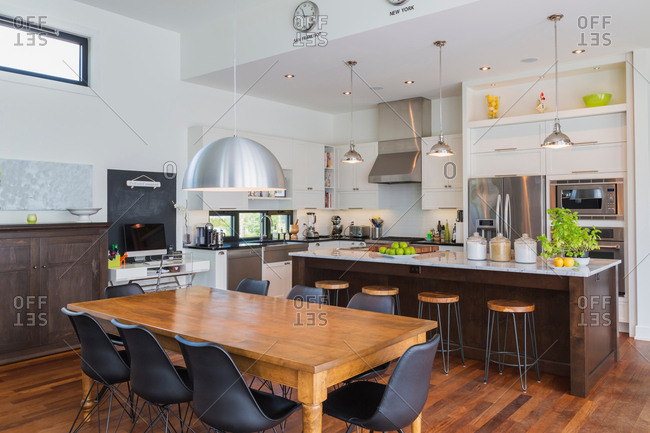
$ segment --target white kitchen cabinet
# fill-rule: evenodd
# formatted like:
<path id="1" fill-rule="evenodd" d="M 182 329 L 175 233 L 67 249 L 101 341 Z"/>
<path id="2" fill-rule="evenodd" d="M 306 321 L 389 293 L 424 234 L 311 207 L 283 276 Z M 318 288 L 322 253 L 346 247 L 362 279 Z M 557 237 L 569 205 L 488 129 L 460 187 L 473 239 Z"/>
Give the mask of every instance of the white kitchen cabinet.
<path id="1" fill-rule="evenodd" d="M 422 205 L 422 209 L 426 210 L 441 209 L 463 209 L 462 196 L 462 188 L 455 188 L 453 189 L 423 189 Z"/>
<path id="2" fill-rule="evenodd" d="M 192 249 L 187 251 L 192 253 L 193 260 L 210 260 L 210 268 L 208 272 L 200 272 L 195 274 L 192 285 L 205 286 L 218 289 L 227 290 L 227 270 L 228 250 L 212 250 Z"/>
<path id="3" fill-rule="evenodd" d="M 337 193 L 338 199 L 338 209 L 378 209 L 379 207 L 378 191 L 344 191 Z"/>
<path id="4" fill-rule="evenodd" d="M 337 178 L 337 197 L 338 201 L 337 208 L 342 209 L 376 209 L 379 207 L 378 202 L 378 185 L 373 183 L 368 183 L 368 176 L 377 157 L 378 153 L 378 142 L 373 142 L 356 145 L 356 149 L 361 155 L 365 162 L 354 164 L 350 164 L 341 162 L 344 154 L 348 151 L 349 146 L 341 146 L 336 149 L 336 155 L 337 164 L 336 168 Z"/>
<path id="5" fill-rule="evenodd" d="M 294 154 L 293 183 L 294 191 L 324 191 L 324 145 L 320 144 L 303 142 L 295 142 L 293 149 Z M 319 207 L 323 207 L 322 203 Z"/>
<path id="6" fill-rule="evenodd" d="M 431 188 L 442 189 L 462 189 L 462 136 L 458 134 L 456 135 L 449 135 L 444 138 L 447 143 L 452 149 L 455 155 L 447 157 L 442 157 L 428 156 L 424 151 L 422 155 L 422 190 Z"/>
<path id="7" fill-rule="evenodd" d="M 247 192 L 235 191 L 227 191 L 221 192 L 211 191 L 209 192 L 203 192 L 201 201 L 203 210 L 235 210 L 248 209 L 248 203 Z"/>
<path id="8" fill-rule="evenodd" d="M 599 115 L 561 119 L 560 121 L 562 132 L 568 135 L 573 143 L 576 145 L 616 143 L 626 142 L 626 112 L 619 112 Z M 553 131 L 554 121 L 547 121 L 545 124 L 545 137 Z"/>
<path id="9" fill-rule="evenodd" d="M 293 193 L 293 201 L 292 201 L 294 209 L 323 209 L 324 207 L 325 198 L 323 190 L 309 191 L 294 190 Z"/>
<path id="10" fill-rule="evenodd" d="M 575 145 L 570 148 L 553 150 L 547 152 L 547 174 L 553 175 L 560 174 L 589 174 L 613 172 L 626 172 L 626 143 L 609 143 L 607 144 Z M 571 140 L 575 139 L 570 135 Z"/>
<path id="11" fill-rule="evenodd" d="M 532 175 L 541 175 L 545 174 L 545 165 L 544 150 L 538 145 L 537 149 L 509 151 L 496 151 L 471 155 L 471 172 L 469 177 L 515 176 Z"/>
<path id="12" fill-rule="evenodd" d="M 517 124 L 512 124 L 500 125 L 496 123 L 490 126 L 474 128 L 470 131 L 470 147 L 471 153 L 496 152 L 501 152 L 539 148 L 545 136 L 545 123 L 540 121 Z"/>
<path id="13" fill-rule="evenodd" d="M 258 142 L 268 149 L 276 158 L 284 170 L 293 169 L 293 157 L 294 151 L 292 139 L 280 137 L 268 136 L 256 134 L 250 134 L 246 133 L 245 137 Z"/>
<path id="14" fill-rule="evenodd" d="M 308 245 L 308 251 L 312 251 L 320 249 L 334 249 L 339 248 L 340 244 L 341 243 L 337 240 L 332 240 L 334 241 L 326 241 L 310 242 Z"/>
<path id="15" fill-rule="evenodd" d="M 341 248 L 360 247 L 364 247 L 366 246 L 366 242 L 362 240 L 357 241 L 345 240 L 341 240 L 339 244 L 340 249 Z"/>
<path id="16" fill-rule="evenodd" d="M 285 298 L 291 289 L 292 287 L 292 261 L 286 261 L 271 263 L 265 263 L 262 267 L 262 279 L 270 281 L 268 295 L 269 296 Z"/>

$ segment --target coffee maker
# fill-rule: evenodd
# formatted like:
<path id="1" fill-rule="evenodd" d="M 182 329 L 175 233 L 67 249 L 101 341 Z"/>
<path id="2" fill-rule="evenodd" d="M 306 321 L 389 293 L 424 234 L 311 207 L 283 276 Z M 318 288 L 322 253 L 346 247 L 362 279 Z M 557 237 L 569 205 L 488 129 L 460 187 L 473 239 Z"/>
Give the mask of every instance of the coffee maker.
<path id="1" fill-rule="evenodd" d="M 307 212 L 307 219 L 308 217 L 307 227 L 303 233 L 304 237 L 308 239 L 314 239 L 319 237 L 319 233 L 315 230 L 316 216 L 317 215 L 313 212 Z"/>
<path id="2" fill-rule="evenodd" d="M 332 226 L 331 236 L 335 239 L 342 237 L 342 234 L 343 228 L 341 224 L 341 217 L 337 215 L 336 215 L 331 218 Z"/>

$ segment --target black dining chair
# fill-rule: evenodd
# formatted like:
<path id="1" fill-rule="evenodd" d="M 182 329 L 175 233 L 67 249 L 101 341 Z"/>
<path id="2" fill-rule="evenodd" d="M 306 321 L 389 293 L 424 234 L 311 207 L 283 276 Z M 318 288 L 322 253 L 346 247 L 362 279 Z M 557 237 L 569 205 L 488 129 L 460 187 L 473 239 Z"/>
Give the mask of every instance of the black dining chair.
<path id="1" fill-rule="evenodd" d="M 393 296 L 370 295 L 363 293 L 357 293 L 349 301 L 347 308 L 387 314 L 394 314 L 395 310 L 395 300 Z M 368 380 L 374 379 L 375 381 L 387 371 L 390 366 L 391 362 L 387 362 L 344 381 L 347 383 L 355 381 Z"/>
<path id="2" fill-rule="evenodd" d="M 117 285 L 111 286 L 107 286 L 104 291 L 104 298 L 107 299 L 144 294 L 145 292 L 139 284 L 135 283 L 128 283 L 126 284 Z M 124 346 L 124 344 L 120 337 L 109 332 L 108 335 L 114 345 Z"/>
<path id="3" fill-rule="evenodd" d="M 127 353 L 123 350 L 119 351 L 114 346 L 102 327 L 93 317 L 85 313 L 71 311 L 64 307 L 60 310 L 68 316 L 81 345 L 81 351 L 80 355 L 82 371 L 93 380 L 93 385 L 85 396 L 69 432 L 77 432 L 97 413 L 98 429 L 102 424 L 100 415 L 102 406 L 108 403 L 108 411 L 106 417 L 106 431 L 108 433 L 113 401 L 117 401 L 123 409 L 118 421 L 115 431 L 118 429 L 125 411 L 134 419 L 133 396 L 129 383 L 130 371 Z M 75 428 L 83 409 L 93 390 L 96 391 L 96 402 L 91 411 L 84 416 Z M 127 383 L 127 390 L 126 394 L 117 388 L 123 383 Z"/>
<path id="4" fill-rule="evenodd" d="M 269 284 L 270 286 L 270 281 L 266 280 L 257 280 L 249 278 L 243 278 L 238 285 L 235 291 L 240 292 L 260 295 L 265 296 L 268 294 Z"/>
<path id="5" fill-rule="evenodd" d="M 104 298 L 107 299 L 119 297 L 129 296 L 143 294 L 145 293 L 141 286 L 136 283 L 128 283 L 126 284 L 117 285 L 111 286 L 107 286 L 104 291 Z"/>
<path id="6" fill-rule="evenodd" d="M 307 302 L 321 304 L 325 304 L 327 300 L 324 289 L 320 288 L 313 287 L 301 285 L 295 285 L 286 296 L 286 299 L 292 300 L 300 302 Z"/>
<path id="7" fill-rule="evenodd" d="M 295 411 L 300 408 L 301 404 L 282 397 L 252 389 L 247 386 L 239 370 L 228 353 L 217 344 L 193 342 L 177 335 L 176 339 L 179 343 L 192 381 L 193 391 L 194 411 L 202 422 L 207 425 L 210 431 L 225 431 L 233 433 L 248 433 L 266 430 L 281 424 Z"/>
<path id="8" fill-rule="evenodd" d="M 384 432 L 389 431 L 396 431 L 403 433 L 402 429 L 413 423 L 422 411 L 428 395 L 433 363 L 441 336 L 437 335 L 427 342 L 410 347 L 398 361 L 387 385 L 369 381 L 359 381 L 348 384 L 328 394 L 327 400 L 323 402 L 323 412 L 328 415 L 341 420 L 349 424 L 348 433 L 356 426 L 372 431 Z"/>
<path id="9" fill-rule="evenodd" d="M 130 365 L 131 369 L 130 382 L 134 393 L 145 400 L 142 405 L 137 415 L 139 418 L 146 406 L 155 409 L 155 418 L 151 419 L 149 426 L 145 432 L 153 430 L 161 419 L 164 424 L 164 430 L 167 431 L 172 425 L 169 420 L 171 414 L 179 421 L 181 433 L 187 426 L 188 432 L 191 419 L 187 420 L 192 398 L 191 382 L 186 368 L 173 365 L 167 354 L 155 337 L 150 331 L 139 325 L 125 325 L 112 318 L 111 323 L 117 327 L 130 358 Z M 181 403 L 188 403 L 184 414 L 181 408 Z M 178 414 L 174 413 L 172 409 L 175 404 L 178 408 Z"/>

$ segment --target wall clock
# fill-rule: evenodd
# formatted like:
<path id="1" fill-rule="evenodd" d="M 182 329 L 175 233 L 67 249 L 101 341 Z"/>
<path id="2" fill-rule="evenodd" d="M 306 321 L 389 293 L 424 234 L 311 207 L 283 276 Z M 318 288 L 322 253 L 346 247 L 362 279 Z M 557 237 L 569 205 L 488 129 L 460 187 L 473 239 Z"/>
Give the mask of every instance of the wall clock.
<path id="1" fill-rule="evenodd" d="M 303 1 L 295 8 L 293 19 L 293 26 L 297 31 L 306 32 L 313 28 L 318 18 L 319 10 L 318 6 L 313 1 Z"/>
<path id="2" fill-rule="evenodd" d="M 409 0 L 386 0 L 390 3 L 394 5 L 400 5 L 405 3 Z"/>

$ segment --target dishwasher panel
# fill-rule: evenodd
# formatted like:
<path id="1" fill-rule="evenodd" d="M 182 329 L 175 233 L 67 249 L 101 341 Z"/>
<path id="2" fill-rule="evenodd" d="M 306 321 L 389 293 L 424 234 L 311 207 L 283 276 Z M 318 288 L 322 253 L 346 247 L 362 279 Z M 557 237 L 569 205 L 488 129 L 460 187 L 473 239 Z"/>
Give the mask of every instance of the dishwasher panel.
<path id="1" fill-rule="evenodd" d="M 240 281 L 245 278 L 250 278 L 260 280 L 262 279 L 262 248 L 247 248 L 232 249 L 228 251 L 228 270 L 227 274 L 228 284 L 228 290 L 235 290 Z"/>

